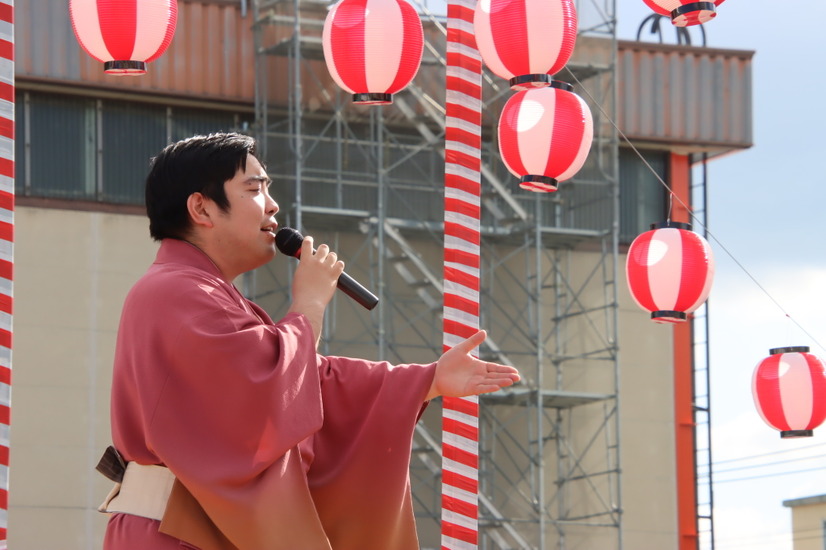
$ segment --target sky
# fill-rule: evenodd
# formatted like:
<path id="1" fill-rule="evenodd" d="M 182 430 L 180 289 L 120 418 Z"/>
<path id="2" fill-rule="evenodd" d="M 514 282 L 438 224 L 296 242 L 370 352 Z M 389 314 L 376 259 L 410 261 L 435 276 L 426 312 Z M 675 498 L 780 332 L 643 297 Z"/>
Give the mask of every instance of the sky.
<path id="1" fill-rule="evenodd" d="M 713 160 L 708 165 L 709 218 L 708 227 L 716 264 L 715 282 L 709 299 L 712 442 L 714 470 L 715 550 L 792 550 L 791 510 L 781 504 L 784 500 L 826 494 L 826 423 L 809 438 L 784 440 L 757 415 L 751 394 L 751 378 L 756 364 L 769 354 L 769 348 L 805 345 L 826 361 L 826 291 L 826 247 L 820 239 L 826 234 L 826 177 L 823 172 L 824 144 L 819 140 L 826 128 L 826 114 L 822 99 L 826 85 L 826 28 L 826 3 L 822 0 L 728 0 L 717 8 L 717 18 L 705 24 L 708 47 L 753 50 L 753 148 Z M 618 38 L 634 39 L 641 21 L 652 12 L 641 0 L 617 0 Z M 672 28 L 664 34 L 668 43 L 675 43 Z"/>

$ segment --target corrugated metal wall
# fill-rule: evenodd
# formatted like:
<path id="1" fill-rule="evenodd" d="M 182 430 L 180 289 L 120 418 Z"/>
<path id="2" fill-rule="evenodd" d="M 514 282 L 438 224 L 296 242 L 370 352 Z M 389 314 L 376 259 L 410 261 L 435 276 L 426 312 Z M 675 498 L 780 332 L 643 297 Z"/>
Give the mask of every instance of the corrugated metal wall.
<path id="1" fill-rule="evenodd" d="M 250 103 L 254 100 L 254 47 L 251 12 L 242 17 L 241 3 L 227 0 L 179 0 L 179 19 L 175 37 L 167 53 L 151 64 L 147 75 L 140 77 L 117 77 L 104 75 L 100 64 L 83 52 L 75 39 L 69 18 L 67 0 L 31 0 L 20 4 L 16 11 L 17 53 L 16 73 L 23 86 L 27 80 L 63 82 L 117 89 Z M 752 142 L 751 109 L 751 52 L 621 41 L 618 45 L 618 125 L 632 141 L 664 144 L 692 151 L 708 150 L 712 153 L 751 146 Z M 287 75 L 286 59 L 273 56 L 270 85 L 286 96 L 287 85 L 272 75 Z M 588 55 L 601 48 L 593 39 L 582 44 Z M 421 71 L 444 71 L 439 65 L 424 64 Z M 307 82 L 307 97 L 319 84 Z M 442 82 L 441 73 L 423 81 Z M 314 60 L 320 73 L 324 62 Z"/>
<path id="2" fill-rule="evenodd" d="M 174 40 L 165 54 L 149 65 L 147 74 L 139 77 L 121 77 L 105 75 L 101 65 L 85 53 L 78 44 L 71 27 L 67 0 L 29 0 L 18 4 L 16 11 L 16 74 L 18 79 L 42 79 L 128 90 L 195 96 L 206 99 L 252 102 L 254 97 L 254 49 L 251 14 L 241 17 L 240 2 L 195 2 L 179 0 L 179 16 Z"/>
<path id="3" fill-rule="evenodd" d="M 619 102 L 619 126 L 631 140 L 670 144 L 679 147 L 684 152 L 697 152 L 705 150 L 715 152 L 752 146 L 752 81 L 751 60 L 754 52 L 623 41 L 619 43 L 617 82 Z"/>

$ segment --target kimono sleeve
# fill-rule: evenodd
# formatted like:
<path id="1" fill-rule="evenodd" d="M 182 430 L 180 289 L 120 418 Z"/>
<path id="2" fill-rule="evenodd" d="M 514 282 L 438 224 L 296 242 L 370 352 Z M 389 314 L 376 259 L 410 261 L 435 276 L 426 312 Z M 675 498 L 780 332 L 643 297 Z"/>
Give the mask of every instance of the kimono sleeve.
<path id="1" fill-rule="evenodd" d="M 332 546 L 337 550 L 418 550 L 409 479 L 409 465 L 415 426 L 426 405 L 424 401 L 435 373 L 435 365 L 397 365 L 338 357 L 322 358 L 321 368 L 322 390 L 325 420 L 322 429 L 312 438 L 314 458 L 308 477 L 316 508 Z"/>

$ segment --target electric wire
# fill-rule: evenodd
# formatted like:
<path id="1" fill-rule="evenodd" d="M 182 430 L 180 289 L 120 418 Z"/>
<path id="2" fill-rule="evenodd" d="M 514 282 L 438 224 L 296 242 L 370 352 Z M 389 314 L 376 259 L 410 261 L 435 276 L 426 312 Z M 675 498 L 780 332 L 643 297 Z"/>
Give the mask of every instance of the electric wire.
<path id="1" fill-rule="evenodd" d="M 761 468 L 809 460 L 818 459 L 823 459 L 823 455 L 812 455 L 814 456 L 809 456 L 794 458 L 783 460 L 764 463 L 741 466 L 725 469 L 713 469 L 714 475 L 738 472 L 745 470 Z M 706 476 L 709 474 L 705 473 L 700 475 Z"/>
<path id="2" fill-rule="evenodd" d="M 774 466 L 815 459 L 822 459 L 823 455 L 816 455 L 797 457 L 769 462 L 763 462 L 756 464 L 749 464 L 730 467 L 723 469 L 716 468 L 722 464 L 730 465 L 735 462 L 745 462 L 777 455 L 781 454 L 798 453 L 824 446 L 823 443 L 794 449 L 789 449 L 744 457 L 735 459 L 731 459 L 712 463 L 711 470 L 716 474 L 723 474 L 737 472 L 744 470 Z M 709 471 L 700 471 L 697 475 L 701 478 L 709 477 Z"/>
<path id="3" fill-rule="evenodd" d="M 725 479 L 721 480 L 715 477 L 715 484 L 745 481 L 759 479 L 789 475 L 817 471 L 823 471 L 823 466 L 811 468 L 791 471 L 785 471 L 773 472 L 751 476 L 731 479 Z"/>
<path id="4" fill-rule="evenodd" d="M 826 443 L 821 443 L 793 449 L 787 449 L 759 454 L 733 458 L 728 459 L 718 460 L 713 463 L 714 466 L 735 462 L 745 461 L 763 457 L 802 451 L 814 448 L 826 446 Z"/>

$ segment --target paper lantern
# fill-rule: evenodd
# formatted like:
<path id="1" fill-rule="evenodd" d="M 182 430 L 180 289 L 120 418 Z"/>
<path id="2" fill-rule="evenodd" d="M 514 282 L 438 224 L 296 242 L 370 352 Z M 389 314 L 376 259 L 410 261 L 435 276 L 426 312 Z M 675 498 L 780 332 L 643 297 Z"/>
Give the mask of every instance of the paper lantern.
<path id="1" fill-rule="evenodd" d="M 590 110 L 585 102 L 573 92 L 570 85 L 553 80 L 550 87 L 532 89 L 516 92 L 506 103 L 501 113 L 498 128 L 499 149 L 504 164 L 511 173 L 520 178 L 520 187 L 533 191 L 553 192 L 557 190 L 559 183 L 572 177 L 584 165 L 593 139 L 593 122 Z"/>
<path id="2" fill-rule="evenodd" d="M 577 15 L 573 0 L 478 0 L 474 15 L 474 30 L 478 49 L 487 67 L 495 74 L 507 80 L 514 89 L 526 89 L 537 86 L 546 86 L 551 80 L 551 76 L 563 68 L 570 58 L 574 48 L 577 34 Z"/>
<path id="3" fill-rule="evenodd" d="M 826 369 L 822 361 L 816 356 L 809 353 L 809 346 L 770 349 L 770 356 L 764 359 L 756 366 L 752 381 L 752 392 L 757 411 L 766 423 L 779 431 L 782 438 L 808 437 L 813 435 L 813 430 L 826 419 Z"/>
<path id="4" fill-rule="evenodd" d="M 81 47 L 92 57 L 103 63 L 105 73 L 116 75 L 140 75 L 146 73 L 147 64 L 163 54 L 171 42 L 175 31 L 177 19 L 177 0 L 69 0 L 69 11 L 74 32 Z"/>
<path id="5" fill-rule="evenodd" d="M 407 86 L 417 73 L 421 61 L 424 41 L 422 25 L 418 14 L 412 6 L 403 0 L 342 0 L 331 8 L 325 20 L 322 36 L 324 56 L 330 75 L 341 88 L 352 94 L 354 103 L 363 104 L 392 104 L 392 95 Z"/>
<path id="6" fill-rule="evenodd" d="M 627 253 L 626 270 L 628 286 L 633 298 L 642 309 L 650 311 L 652 320 L 662 323 L 678 323 L 686 320 L 687 315 L 705 303 L 711 288 L 714 271 L 713 255 L 709 243 L 700 235 L 691 231 L 691 224 L 672 222 L 664 222 L 651 225 L 651 230 L 639 235 L 632 243 Z"/>
<path id="7" fill-rule="evenodd" d="M 690 26 L 704 23 L 716 17 L 716 7 L 723 3 L 724 0 L 704 1 L 678 0 L 643 0 L 652 10 L 661 15 L 670 17 L 674 25 L 678 27 Z"/>

